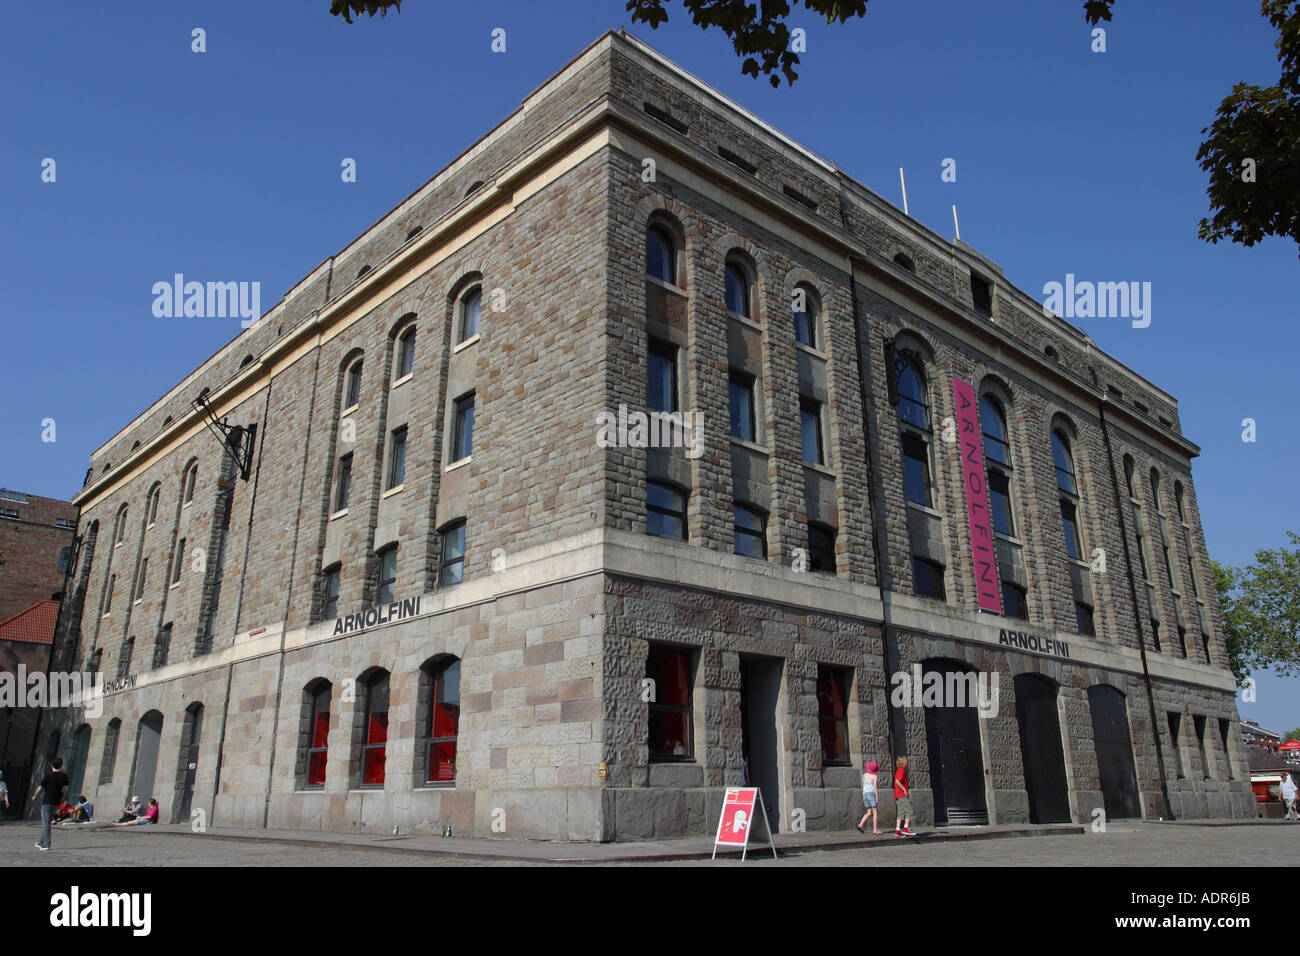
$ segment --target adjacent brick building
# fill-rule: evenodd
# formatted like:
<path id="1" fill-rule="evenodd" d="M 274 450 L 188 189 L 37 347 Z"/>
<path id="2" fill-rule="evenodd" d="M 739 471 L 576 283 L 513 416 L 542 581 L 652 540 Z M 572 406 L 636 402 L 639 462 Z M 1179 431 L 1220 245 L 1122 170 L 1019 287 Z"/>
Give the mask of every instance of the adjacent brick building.
<path id="1" fill-rule="evenodd" d="M 61 592 L 77 524 L 78 508 L 69 502 L 0 488 L 0 553 L 5 563 L 0 566 L 0 620 L 8 619 L 40 601 L 48 600 Z"/>
<path id="2" fill-rule="evenodd" d="M 97 670 L 108 693 L 102 717 L 57 714 L 46 750 L 75 737 L 97 803 L 157 795 L 166 820 L 202 812 L 220 825 L 382 830 L 606 840 L 711 832 L 725 786 L 757 782 L 778 828 L 848 828 L 860 814 L 860 764 L 909 754 L 919 820 L 949 824 L 1149 816 L 1250 816 L 1254 811 L 1190 468 L 1198 449 L 1180 433 L 1177 402 L 1008 283 L 997 266 L 965 244 L 946 241 L 625 33 L 603 35 L 467 153 L 296 286 L 279 304 L 95 452 L 80 504 L 84 519 L 58 659 Z M 996 707 L 890 705 L 900 675 L 998 678 Z M 241 435 L 224 450 L 192 405 L 200 395 Z M 638 414 L 684 425 L 650 448 Z"/>

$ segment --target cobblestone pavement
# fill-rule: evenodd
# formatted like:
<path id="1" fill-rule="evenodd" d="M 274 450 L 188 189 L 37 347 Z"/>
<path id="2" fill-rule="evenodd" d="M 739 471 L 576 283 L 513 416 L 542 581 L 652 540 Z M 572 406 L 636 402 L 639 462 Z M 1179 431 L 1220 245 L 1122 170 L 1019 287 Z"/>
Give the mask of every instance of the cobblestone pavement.
<path id="1" fill-rule="evenodd" d="M 667 861 L 648 865 L 722 866 L 1126 866 L 1151 865 L 1228 867 L 1293 864 L 1300 855 L 1300 828 L 1277 824 L 1230 826 L 1138 824 L 1113 824 L 1107 832 L 950 842 L 902 841 L 890 835 L 865 839 L 863 848 L 827 850 L 792 854 L 774 862 L 765 847 L 756 847 L 743 865 L 735 853 L 716 862 L 705 860 Z M 223 838 L 132 829 L 100 830 L 54 829 L 53 850 L 41 854 L 33 848 L 39 826 L 12 824 L 0 826 L 0 866 L 155 867 L 182 866 L 546 866 L 539 860 L 489 859 L 328 844 L 304 845 L 261 839 Z M 601 865 L 647 865 L 612 862 Z"/>

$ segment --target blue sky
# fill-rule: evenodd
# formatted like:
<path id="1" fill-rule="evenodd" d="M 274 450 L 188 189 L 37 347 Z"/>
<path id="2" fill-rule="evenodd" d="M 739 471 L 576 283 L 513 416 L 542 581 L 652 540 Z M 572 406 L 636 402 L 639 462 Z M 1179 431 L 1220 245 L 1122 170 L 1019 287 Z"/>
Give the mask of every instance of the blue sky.
<path id="1" fill-rule="evenodd" d="M 199 2 L 147 0 L 126 4 L 67 2 L 10 5 L 0 37 L 0 78 L 9 92 L 0 113 L 0 276 L 6 358 L 0 382 L 0 485 L 66 499 L 79 488 L 92 451 L 239 331 L 238 320 L 154 318 L 150 287 L 180 271 L 197 279 L 260 281 L 263 309 L 471 145 L 606 28 L 630 25 L 622 0 L 451 3 L 407 0 L 402 14 L 347 25 L 328 14 L 329 0 Z M 1093 53 L 1081 2 L 1029 0 L 874 0 L 864 20 L 830 28 L 800 10 L 790 21 L 809 31 L 798 83 L 778 90 L 744 76 L 725 36 L 696 28 L 674 2 L 668 26 L 632 31 L 697 75 L 899 206 L 898 167 L 906 168 L 911 215 L 946 238 L 952 236 L 951 205 L 958 205 L 963 239 L 1003 267 L 1008 278 L 1032 295 L 1071 272 L 1081 279 L 1152 282 L 1152 323 L 1143 330 L 1115 318 L 1076 321 L 1100 346 L 1180 400 L 1183 432 L 1203 449 L 1193 471 L 1211 555 L 1238 565 L 1300 528 L 1295 496 L 1296 247 L 1276 239 L 1250 249 L 1199 242 L 1195 226 L 1208 209 L 1195 151 L 1219 101 L 1236 81 L 1272 84 L 1278 75 L 1272 32 L 1253 0 L 1176 0 L 1118 5 L 1104 53 Z M 1300 724 L 1295 681 L 1265 677 L 1243 714 L 1282 731 Z M 940 182 L 940 163 L 951 156 L 957 162 L 957 183 Z M 340 182 L 342 158 L 357 159 L 357 183 Z M 190 51 L 194 27 L 206 30 L 207 53 Z M 57 183 L 40 182 L 45 157 L 57 162 Z M 495 27 L 506 29 L 506 53 L 489 49 Z M 1240 440 L 1245 417 L 1257 421 L 1257 442 Z M 45 418 L 56 419 L 57 441 L 40 441 Z"/>

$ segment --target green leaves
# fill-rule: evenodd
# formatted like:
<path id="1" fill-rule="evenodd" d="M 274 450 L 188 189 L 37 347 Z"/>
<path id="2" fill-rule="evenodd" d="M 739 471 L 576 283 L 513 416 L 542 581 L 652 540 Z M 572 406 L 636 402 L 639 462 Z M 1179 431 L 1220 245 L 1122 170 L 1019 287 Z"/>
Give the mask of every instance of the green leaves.
<path id="1" fill-rule="evenodd" d="M 1256 552 L 1254 564 L 1241 569 L 1211 562 L 1216 588 L 1219 594 L 1223 627 L 1231 667 L 1239 684 L 1255 669 L 1267 668 L 1283 677 L 1300 672 L 1300 535 L 1287 531 L 1292 548 L 1264 549 Z"/>
<path id="2" fill-rule="evenodd" d="M 332 0 L 330 11 L 332 15 L 341 15 L 348 24 L 352 23 L 354 14 L 358 16 L 365 13 L 372 17 L 378 12 L 382 18 L 387 15 L 388 8 L 396 8 L 399 13 L 402 0 Z"/>
<path id="3" fill-rule="evenodd" d="M 1263 0 L 1261 12 L 1279 32 L 1277 57 L 1283 68 L 1278 83 L 1267 88 L 1239 82 L 1218 107 L 1215 121 L 1201 132 L 1209 134 L 1195 156 L 1210 180 L 1207 190 L 1212 214 L 1199 223 L 1198 237 L 1212 243 L 1225 239 L 1251 246 L 1270 235 L 1290 237 L 1300 247 L 1300 0 Z"/>

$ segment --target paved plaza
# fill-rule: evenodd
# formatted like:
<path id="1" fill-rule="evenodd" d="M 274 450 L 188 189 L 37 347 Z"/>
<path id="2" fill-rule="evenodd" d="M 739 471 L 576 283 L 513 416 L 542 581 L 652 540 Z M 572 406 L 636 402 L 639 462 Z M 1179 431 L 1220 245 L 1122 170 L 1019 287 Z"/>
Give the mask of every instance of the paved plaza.
<path id="1" fill-rule="evenodd" d="M 40 827 L 16 822 L 0 826 L 0 866 L 74 867 L 269 866 L 533 866 L 558 865 L 819 866 L 1161 866 L 1249 867 L 1290 864 L 1300 846 L 1300 827 L 1280 822 L 1232 825 L 1133 823 L 1114 824 L 1101 834 L 1082 827 L 1038 828 L 974 828 L 924 835 L 908 842 L 889 835 L 860 837 L 856 833 L 783 835 L 777 839 L 782 858 L 774 861 L 766 845 L 755 846 L 743 864 L 733 852 L 715 862 L 708 859 L 711 841 L 703 838 L 636 844 L 559 844 L 530 841 L 487 840 L 219 829 L 196 835 L 181 827 L 107 829 L 55 828 L 52 851 L 42 853 L 33 848 Z"/>

